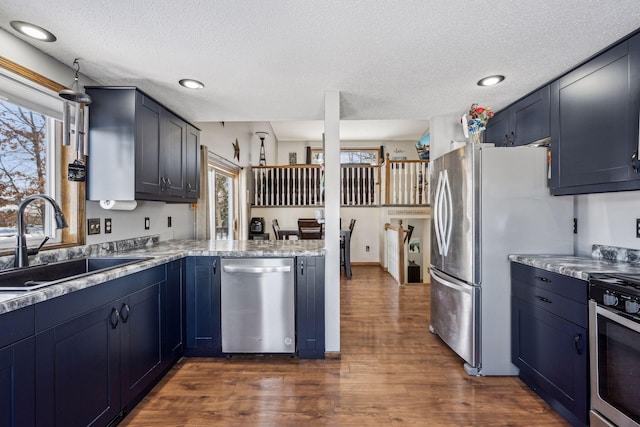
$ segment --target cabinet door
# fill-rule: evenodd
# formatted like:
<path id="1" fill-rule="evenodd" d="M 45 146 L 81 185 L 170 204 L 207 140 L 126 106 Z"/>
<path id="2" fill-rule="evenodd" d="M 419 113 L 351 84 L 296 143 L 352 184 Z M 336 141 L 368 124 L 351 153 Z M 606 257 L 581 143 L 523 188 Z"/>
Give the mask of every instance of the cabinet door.
<path id="1" fill-rule="evenodd" d="M 553 83 L 551 87 L 552 188 L 553 194 L 573 194 L 634 189 L 639 188 L 638 174 L 634 173 L 632 167 L 632 157 L 638 146 L 638 111 L 640 52 L 637 36 L 610 49 Z"/>
<path id="2" fill-rule="evenodd" d="M 503 147 L 509 145 L 509 110 L 504 110 L 495 114 L 494 117 L 489 120 L 485 134 L 485 143 L 493 143 L 497 146 Z"/>
<path id="3" fill-rule="evenodd" d="M 32 337 L 1 349 L 0 350 L 0 425 L 13 427 L 26 426 L 35 426 L 35 339 Z"/>
<path id="4" fill-rule="evenodd" d="M 324 358 L 325 348 L 324 291 L 324 257 L 296 257 L 296 328 L 297 350 L 299 358 Z"/>
<path id="5" fill-rule="evenodd" d="M 118 327 L 120 322 L 116 303 L 102 306 L 74 319 L 36 335 L 36 422 L 38 426 L 104 426 L 120 413 L 120 344 Z"/>
<path id="6" fill-rule="evenodd" d="M 546 311 L 528 304 L 516 297 L 512 297 L 512 362 L 520 368 L 520 377 L 564 416 L 571 421 L 578 419 L 581 424 L 587 424 L 588 415 L 588 367 L 587 330 Z"/>
<path id="7" fill-rule="evenodd" d="M 164 307 L 163 311 L 164 313 L 163 323 L 165 333 L 163 341 L 164 354 L 163 361 L 169 365 L 176 361 L 182 354 L 183 350 L 183 305 L 184 301 L 183 297 L 182 274 L 182 260 L 167 263 L 167 279 L 165 284 Z"/>
<path id="8" fill-rule="evenodd" d="M 162 347 L 160 282 L 127 296 L 123 298 L 119 306 L 121 343 L 121 398 L 124 405 L 134 400 L 148 388 L 161 373 L 162 367 Z"/>
<path id="9" fill-rule="evenodd" d="M 549 137 L 550 133 L 550 90 L 549 85 L 529 95 L 516 103 L 509 108 L 510 114 L 510 130 L 508 135 L 508 139 L 511 145 L 516 146 L 528 144 Z"/>
<path id="10" fill-rule="evenodd" d="M 200 131 L 191 125 L 187 125 L 186 154 L 186 197 L 195 199 L 199 198 L 200 194 Z"/>
<path id="11" fill-rule="evenodd" d="M 135 157 L 136 165 L 136 183 L 135 185 L 136 193 L 142 193 L 156 195 L 160 194 L 160 161 L 161 157 L 160 142 L 160 120 L 161 108 L 157 103 L 140 93 L 136 91 L 136 142 L 135 149 L 136 153 Z"/>
<path id="12" fill-rule="evenodd" d="M 165 109 L 162 109 L 162 122 L 163 130 L 161 136 L 161 144 L 162 160 L 160 172 L 160 182 L 162 194 L 169 196 L 185 197 L 185 178 L 184 173 L 185 169 L 186 137 L 186 124 L 184 121 Z"/>
<path id="13" fill-rule="evenodd" d="M 185 300 L 186 304 L 186 345 L 185 354 L 189 356 L 206 356 L 222 354 L 221 341 L 221 314 L 220 309 L 221 293 L 221 278 L 219 257 L 188 257 L 186 269 L 187 272 L 185 284 L 186 288 Z"/>

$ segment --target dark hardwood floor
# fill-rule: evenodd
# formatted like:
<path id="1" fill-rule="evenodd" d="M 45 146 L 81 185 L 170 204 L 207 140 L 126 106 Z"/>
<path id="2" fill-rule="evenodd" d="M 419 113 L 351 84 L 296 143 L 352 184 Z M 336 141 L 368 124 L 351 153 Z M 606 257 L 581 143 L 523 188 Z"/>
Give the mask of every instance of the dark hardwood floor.
<path id="1" fill-rule="evenodd" d="M 341 360 L 299 360 L 286 357 L 236 357 L 229 359 L 183 359 L 122 422 L 121 426 L 430 426 L 562 426 L 570 425 L 516 377 L 471 377 L 464 373 L 461 359 L 429 331 L 429 286 L 416 284 L 399 287 L 380 267 L 354 266 L 352 281 L 341 280 Z"/>

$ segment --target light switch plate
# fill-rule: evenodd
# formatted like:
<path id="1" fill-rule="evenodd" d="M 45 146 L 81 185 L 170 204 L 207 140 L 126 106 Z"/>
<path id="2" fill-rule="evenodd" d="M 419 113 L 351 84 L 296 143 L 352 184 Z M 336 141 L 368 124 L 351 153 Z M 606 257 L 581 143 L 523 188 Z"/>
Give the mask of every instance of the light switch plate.
<path id="1" fill-rule="evenodd" d="M 110 234 L 112 231 L 112 219 L 110 218 L 105 218 L 104 223 L 104 233 L 106 234 Z"/>
<path id="2" fill-rule="evenodd" d="M 89 218 L 91 219 L 87 219 L 87 234 L 90 235 L 100 234 L 101 231 L 100 226 L 100 219 L 98 218 Z"/>
<path id="3" fill-rule="evenodd" d="M 144 220 L 144 228 L 145 230 L 149 230 L 150 228 L 150 219 L 149 217 L 145 217 Z"/>

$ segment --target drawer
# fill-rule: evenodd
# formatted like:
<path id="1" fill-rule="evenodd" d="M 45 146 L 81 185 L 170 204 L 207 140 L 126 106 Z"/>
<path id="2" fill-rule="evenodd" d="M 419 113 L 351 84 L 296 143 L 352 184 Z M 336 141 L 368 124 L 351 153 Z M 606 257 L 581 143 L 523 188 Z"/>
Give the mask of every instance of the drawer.
<path id="1" fill-rule="evenodd" d="M 511 273 L 512 281 L 519 281 L 531 286 L 549 291 L 561 296 L 565 297 L 583 304 L 586 304 L 588 300 L 588 283 L 583 280 L 548 271 L 518 263 L 512 261 L 511 266 Z"/>
<path id="2" fill-rule="evenodd" d="M 530 286 L 518 280 L 512 280 L 512 296 L 518 298 L 524 302 L 542 310 L 549 312 L 584 328 L 588 328 L 588 310 L 587 305 L 550 291 L 540 287 Z"/>

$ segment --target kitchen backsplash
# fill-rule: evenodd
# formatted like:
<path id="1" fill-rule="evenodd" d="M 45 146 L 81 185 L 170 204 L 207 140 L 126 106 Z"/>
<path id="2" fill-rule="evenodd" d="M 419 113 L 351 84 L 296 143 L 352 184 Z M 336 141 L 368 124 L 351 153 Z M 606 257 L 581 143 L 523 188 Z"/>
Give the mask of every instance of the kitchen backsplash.
<path id="1" fill-rule="evenodd" d="M 592 258 L 612 261 L 617 262 L 623 262 L 636 264 L 640 264 L 640 250 L 594 244 L 592 247 Z"/>
<path id="2" fill-rule="evenodd" d="M 48 263 L 70 259 L 85 257 L 95 257 L 113 253 L 156 245 L 159 241 L 159 235 L 153 235 L 97 244 L 50 250 L 43 251 L 36 256 L 30 257 L 29 261 L 30 265 L 35 265 Z M 12 268 L 14 263 L 14 255 L 0 257 L 0 270 Z"/>

